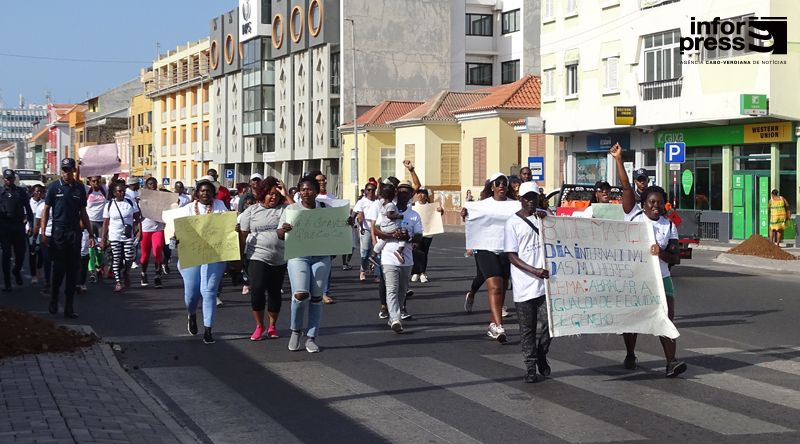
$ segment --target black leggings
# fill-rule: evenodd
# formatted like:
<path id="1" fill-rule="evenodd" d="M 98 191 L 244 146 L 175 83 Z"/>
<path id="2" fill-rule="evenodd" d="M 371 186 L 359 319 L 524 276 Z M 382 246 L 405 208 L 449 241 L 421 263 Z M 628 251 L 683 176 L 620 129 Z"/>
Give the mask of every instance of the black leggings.
<path id="1" fill-rule="evenodd" d="M 478 292 L 485 281 L 485 278 L 481 272 L 480 268 L 478 265 L 478 261 L 477 256 L 473 256 L 475 260 L 476 268 L 476 275 L 472 282 L 470 291 L 474 294 Z"/>
<path id="2" fill-rule="evenodd" d="M 433 238 L 431 237 L 422 237 L 420 244 L 413 251 L 413 259 L 414 263 L 412 271 L 412 274 L 421 274 L 426 273 L 428 258 L 428 254 Z"/>
<path id="3" fill-rule="evenodd" d="M 249 280 L 249 290 L 251 297 L 251 305 L 253 311 L 263 311 L 266 305 L 268 312 L 275 313 L 279 313 L 281 308 L 282 301 L 281 294 L 281 290 L 287 270 L 287 264 L 275 266 L 256 260 L 249 260 L 247 266 L 247 273 Z"/>

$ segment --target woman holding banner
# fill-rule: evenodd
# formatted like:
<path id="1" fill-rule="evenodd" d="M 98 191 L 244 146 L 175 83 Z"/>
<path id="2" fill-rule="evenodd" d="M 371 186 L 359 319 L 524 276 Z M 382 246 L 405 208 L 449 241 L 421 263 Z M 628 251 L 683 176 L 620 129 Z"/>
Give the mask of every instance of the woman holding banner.
<path id="1" fill-rule="evenodd" d="M 665 191 L 659 186 L 650 186 L 641 193 L 641 208 L 636 205 L 636 198 L 625 169 L 622 157 L 622 149 L 618 143 L 611 148 L 610 153 L 616 162 L 618 175 L 622 185 L 622 203 L 626 221 L 649 223 L 653 229 L 656 242 L 650 249 L 651 254 L 659 257 L 660 271 L 666 296 L 669 320 L 674 321 L 674 288 L 669 269 L 668 263 L 674 262 L 678 254 L 677 245 L 678 233 L 672 222 L 663 217 L 665 204 L 667 197 Z M 676 341 L 666 337 L 659 337 L 667 363 L 665 373 L 666 377 L 670 378 L 675 377 L 687 370 L 686 362 L 675 360 L 676 346 Z M 637 338 L 637 333 L 623 333 L 627 353 L 623 363 L 625 369 L 635 369 L 637 365 L 637 359 L 635 355 L 635 349 Z"/>
<path id="2" fill-rule="evenodd" d="M 489 298 L 490 316 L 490 324 L 486 335 L 502 343 L 506 343 L 507 337 L 502 323 L 505 292 L 510 274 L 510 265 L 507 254 L 501 250 L 497 251 L 485 250 L 474 250 L 479 273 L 485 278 Z M 496 173 L 490 177 L 487 185 L 490 189 L 492 199 L 496 201 L 514 200 L 508 196 L 509 190 L 509 179 L 501 173 Z M 461 217 L 467 222 L 469 216 L 466 207 L 461 210 Z M 496 227 L 500 232 L 504 232 L 504 224 Z"/>
<path id="3" fill-rule="evenodd" d="M 114 198 L 104 205 L 103 212 L 103 234 L 99 249 L 103 250 L 110 244 L 112 255 L 111 265 L 116 283 L 114 288 L 114 292 L 121 292 L 124 284 L 125 288 L 130 285 L 129 271 L 135 255 L 133 226 L 139 223 L 141 214 L 136 202 L 126 197 L 126 187 L 116 182 L 112 189 Z"/>
<path id="4" fill-rule="evenodd" d="M 256 328 L 250 338 L 251 342 L 263 340 L 266 332 L 266 338 L 277 338 L 276 322 L 281 308 L 281 288 L 288 268 L 284 256 L 284 240 L 278 237 L 281 226 L 279 222 L 288 204 L 294 203 L 287 193 L 283 184 L 273 176 L 267 176 L 257 188 L 253 190 L 257 204 L 249 206 L 240 216 L 240 243 L 249 280 L 249 291 Z M 266 306 L 268 317 L 268 328 L 264 328 L 264 312 Z"/>
<path id="5" fill-rule="evenodd" d="M 308 256 L 289 259 L 287 265 L 292 290 L 291 309 L 291 334 L 288 346 L 290 351 L 301 351 L 300 339 L 301 339 L 306 308 L 308 305 L 308 328 L 306 335 L 305 349 L 310 353 L 315 353 L 321 351 L 316 342 L 320 323 L 323 300 L 323 289 L 327 287 L 331 265 L 331 256 Z M 318 208 L 326 208 L 326 204 L 316 200 L 320 185 L 314 176 L 305 176 L 298 182 L 298 192 L 300 201 L 286 208 L 298 211 L 309 211 Z M 292 225 L 286 223 L 286 210 L 280 217 L 276 236 L 281 240 L 285 240 L 285 233 L 292 230 Z"/>
<path id="6" fill-rule="evenodd" d="M 164 236 L 164 224 L 148 218 L 143 217 L 140 225 L 141 239 L 141 255 L 140 259 L 141 269 L 141 286 L 146 287 L 149 285 L 147 277 L 147 270 L 151 251 L 154 258 L 154 266 L 156 275 L 154 279 L 155 288 L 162 288 L 161 276 L 162 272 L 163 254 L 165 241 Z M 156 191 L 158 188 L 158 182 L 156 178 L 150 177 L 145 182 L 145 189 Z"/>
<path id="7" fill-rule="evenodd" d="M 188 316 L 188 332 L 195 336 L 198 332 L 196 313 L 198 302 L 202 299 L 203 322 L 205 328 L 203 340 L 204 344 L 213 344 L 212 328 L 216 309 L 216 299 L 218 287 L 226 266 L 226 262 L 218 262 L 185 268 L 181 268 L 179 259 L 179 267 L 184 283 L 184 293 Z M 221 200 L 215 199 L 217 192 L 212 182 L 205 180 L 196 185 L 196 199 L 191 203 L 183 207 L 183 216 L 194 216 L 203 214 L 222 213 L 229 211 Z M 231 226 L 231 230 L 235 227 Z"/>

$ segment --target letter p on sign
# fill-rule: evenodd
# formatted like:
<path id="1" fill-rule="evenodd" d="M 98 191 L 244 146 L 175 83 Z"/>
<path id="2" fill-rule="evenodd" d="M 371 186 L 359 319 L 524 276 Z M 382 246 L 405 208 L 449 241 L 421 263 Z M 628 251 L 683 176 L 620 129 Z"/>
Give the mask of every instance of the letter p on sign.
<path id="1" fill-rule="evenodd" d="M 665 163 L 681 163 L 685 162 L 685 143 L 681 142 L 669 142 L 665 144 Z"/>

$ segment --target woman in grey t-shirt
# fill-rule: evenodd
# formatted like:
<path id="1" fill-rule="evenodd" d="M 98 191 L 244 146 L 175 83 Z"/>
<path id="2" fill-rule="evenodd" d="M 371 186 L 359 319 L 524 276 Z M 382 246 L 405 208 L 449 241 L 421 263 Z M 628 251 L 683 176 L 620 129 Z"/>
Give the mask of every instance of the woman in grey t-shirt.
<path id="1" fill-rule="evenodd" d="M 250 339 L 254 341 L 262 340 L 265 336 L 269 338 L 277 338 L 276 322 L 281 308 L 281 288 L 286 274 L 287 266 L 284 257 L 284 241 L 278 234 L 280 227 L 279 222 L 287 204 L 294 203 L 279 180 L 269 175 L 255 191 L 257 203 L 248 207 L 240 216 L 240 240 L 248 274 L 252 311 L 257 326 Z M 264 327 L 264 315 L 265 305 L 268 313 L 268 328 Z"/>

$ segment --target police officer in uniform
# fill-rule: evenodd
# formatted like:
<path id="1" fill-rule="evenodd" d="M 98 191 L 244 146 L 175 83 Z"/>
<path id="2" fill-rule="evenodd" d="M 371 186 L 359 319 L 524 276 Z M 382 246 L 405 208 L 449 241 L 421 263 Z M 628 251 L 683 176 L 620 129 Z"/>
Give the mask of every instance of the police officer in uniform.
<path id="1" fill-rule="evenodd" d="M 80 255 L 82 235 L 80 225 L 81 220 L 86 228 L 91 226 L 86 211 L 86 188 L 75 178 L 76 162 L 71 158 L 64 158 L 61 162 L 61 178 L 49 186 L 46 193 L 41 225 L 46 226 L 52 208 L 52 232 L 50 238 L 42 234 L 41 243 L 48 246 L 53 265 L 49 311 L 55 315 L 58 311 L 59 291 L 63 280 L 65 280 L 65 294 L 64 317 L 73 319 L 78 317 L 74 310 L 73 301 L 81 264 Z M 94 234 L 90 233 L 90 247 L 96 241 Z"/>
<path id="2" fill-rule="evenodd" d="M 33 214 L 30 206 L 28 194 L 26 190 L 15 185 L 15 171 L 6 168 L 3 172 L 3 185 L 0 189 L 0 244 L 2 248 L 2 267 L 4 282 L 3 292 L 11 291 L 11 263 L 12 247 L 15 258 L 13 274 L 17 285 L 21 286 L 23 282 L 21 271 L 24 261 L 27 238 L 25 227 L 26 219 L 31 227 L 33 223 Z"/>

